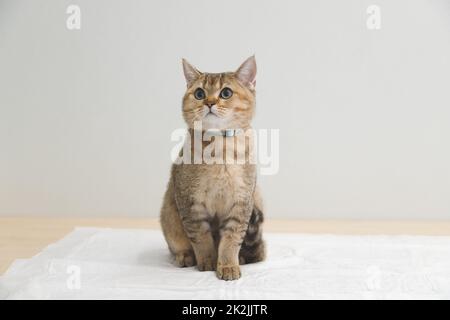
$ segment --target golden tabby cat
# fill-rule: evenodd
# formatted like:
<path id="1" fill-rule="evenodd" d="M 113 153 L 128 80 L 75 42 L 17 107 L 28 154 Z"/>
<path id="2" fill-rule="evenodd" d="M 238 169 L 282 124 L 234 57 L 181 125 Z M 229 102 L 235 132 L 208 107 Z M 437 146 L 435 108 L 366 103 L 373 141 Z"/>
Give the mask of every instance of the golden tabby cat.
<path id="1" fill-rule="evenodd" d="M 182 163 L 173 165 L 170 178 L 161 211 L 161 225 L 170 250 L 180 267 L 189 267 L 197 264 L 199 271 L 215 270 L 218 278 L 226 280 L 238 279 L 241 275 L 239 264 L 258 262 L 265 258 L 265 247 L 262 237 L 262 227 L 263 217 L 261 200 L 256 185 L 256 166 L 246 160 L 243 164 L 231 163 L 198 164 Z M 189 135 L 185 143 L 191 142 L 196 130 L 196 123 L 201 123 L 203 134 L 206 130 L 215 129 L 218 133 L 213 142 L 219 138 L 224 140 L 224 150 L 238 143 L 238 133 L 250 129 L 255 107 L 255 89 L 256 63 L 253 55 L 245 61 L 235 72 L 215 73 L 202 73 L 183 59 L 184 74 L 187 82 L 187 89 L 183 99 L 183 116 L 188 126 Z M 245 151 L 247 155 L 251 147 L 246 146 Z M 201 141 L 200 146 L 205 148 L 205 141 Z M 199 152 L 192 149 L 193 153 Z"/>

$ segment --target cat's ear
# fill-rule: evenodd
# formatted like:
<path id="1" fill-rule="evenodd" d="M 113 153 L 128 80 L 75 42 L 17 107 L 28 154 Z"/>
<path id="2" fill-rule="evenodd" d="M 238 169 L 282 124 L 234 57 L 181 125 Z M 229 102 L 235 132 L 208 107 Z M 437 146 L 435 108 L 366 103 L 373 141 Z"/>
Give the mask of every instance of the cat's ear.
<path id="1" fill-rule="evenodd" d="M 235 73 L 237 78 L 243 83 L 253 89 L 256 84 L 256 75 L 257 69 L 255 57 L 254 55 L 245 60 Z"/>
<path id="2" fill-rule="evenodd" d="M 201 72 L 191 65 L 187 60 L 183 59 L 182 60 L 184 74 L 187 84 L 188 88 L 201 74 Z"/>

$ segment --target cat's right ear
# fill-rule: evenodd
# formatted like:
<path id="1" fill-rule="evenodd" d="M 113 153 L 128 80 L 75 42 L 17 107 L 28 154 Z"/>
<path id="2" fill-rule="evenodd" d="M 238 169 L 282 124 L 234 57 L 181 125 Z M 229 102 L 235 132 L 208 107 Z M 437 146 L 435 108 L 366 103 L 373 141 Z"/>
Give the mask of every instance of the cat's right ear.
<path id="1" fill-rule="evenodd" d="M 188 88 L 201 74 L 201 72 L 191 65 L 187 60 L 183 59 L 182 60 L 184 74 L 187 84 Z"/>

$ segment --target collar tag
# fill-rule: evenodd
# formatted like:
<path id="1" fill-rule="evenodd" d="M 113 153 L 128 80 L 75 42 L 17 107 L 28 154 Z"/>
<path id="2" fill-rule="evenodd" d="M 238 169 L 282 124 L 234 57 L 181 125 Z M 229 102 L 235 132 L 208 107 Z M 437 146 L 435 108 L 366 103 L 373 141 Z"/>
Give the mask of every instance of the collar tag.
<path id="1" fill-rule="evenodd" d="M 218 136 L 231 137 L 236 136 L 244 132 L 243 129 L 226 129 L 222 130 L 214 129 L 209 129 L 205 131 L 205 133 L 211 136 Z"/>
<path id="2" fill-rule="evenodd" d="M 235 135 L 235 130 L 233 129 L 226 129 L 225 132 L 224 136 L 225 135 L 227 137 L 231 137 Z"/>

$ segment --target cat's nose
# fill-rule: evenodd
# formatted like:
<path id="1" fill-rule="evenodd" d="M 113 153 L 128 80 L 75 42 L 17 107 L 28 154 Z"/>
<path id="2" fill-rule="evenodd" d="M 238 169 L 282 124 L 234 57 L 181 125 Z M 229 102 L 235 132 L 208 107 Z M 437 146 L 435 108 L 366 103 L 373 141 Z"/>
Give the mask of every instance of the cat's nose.
<path id="1" fill-rule="evenodd" d="M 214 96 L 208 96 L 205 100 L 205 105 L 207 105 L 210 109 L 216 104 L 217 100 Z"/>

